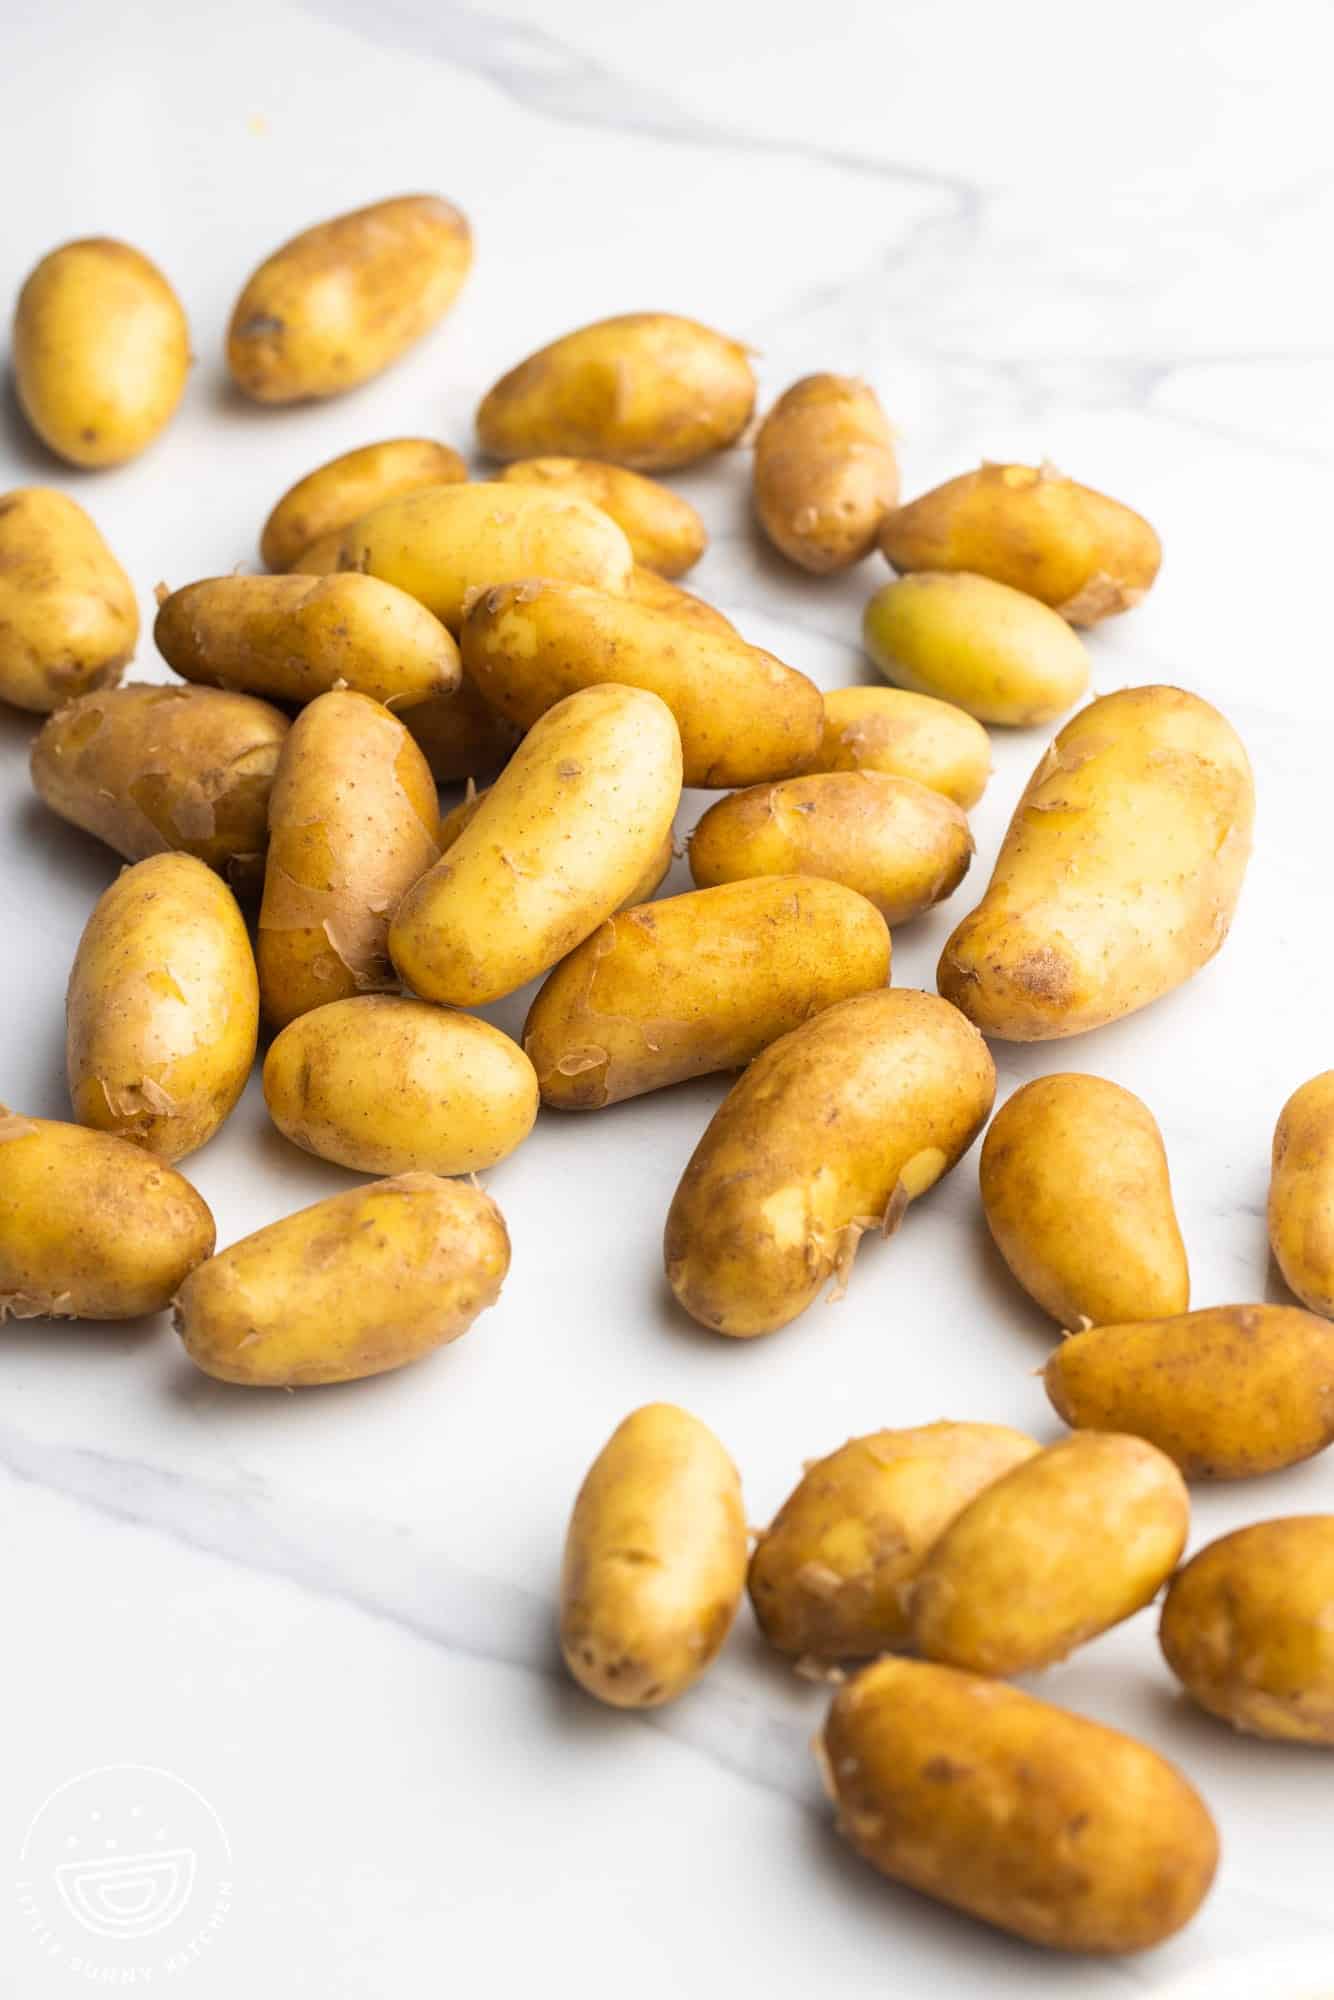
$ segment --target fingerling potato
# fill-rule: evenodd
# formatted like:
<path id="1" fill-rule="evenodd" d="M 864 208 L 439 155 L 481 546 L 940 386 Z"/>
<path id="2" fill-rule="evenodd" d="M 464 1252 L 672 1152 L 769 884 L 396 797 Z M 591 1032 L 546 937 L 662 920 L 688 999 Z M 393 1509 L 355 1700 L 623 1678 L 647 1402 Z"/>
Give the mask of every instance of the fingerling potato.
<path id="1" fill-rule="evenodd" d="M 733 623 L 720 611 L 697 595 L 681 588 L 656 572 L 636 562 L 632 570 L 626 594 L 632 601 L 653 610 L 674 614 L 704 629 L 730 636 L 739 636 Z"/>
<path id="2" fill-rule="evenodd" d="M 866 770 L 911 779 L 969 809 L 982 797 L 991 771 L 991 741 L 981 724 L 954 704 L 899 688 L 852 686 L 824 693 L 824 733 L 815 768 L 822 772 Z"/>
<path id="3" fill-rule="evenodd" d="M 650 901 L 670 870 L 675 854 L 673 832 L 669 829 L 644 872 L 636 881 L 620 908 L 628 909 Z M 442 818 L 440 844 L 442 854 L 452 847 L 480 808 L 490 789 L 486 787 L 464 799 Z"/>
<path id="4" fill-rule="evenodd" d="M 382 502 L 433 485 L 464 483 L 468 476 L 465 462 L 454 449 L 430 439 L 410 437 L 377 442 L 348 451 L 320 465 L 289 488 L 271 510 L 260 536 L 260 555 L 269 571 L 290 570 L 311 546 L 325 537 L 338 537 L 344 528 Z"/>
<path id="5" fill-rule="evenodd" d="M 668 488 L 626 468 L 590 459 L 563 457 L 537 457 L 515 460 L 497 474 L 498 481 L 547 487 L 580 495 L 610 516 L 626 534 L 635 562 L 667 579 L 682 575 L 697 563 L 707 546 L 707 534 L 696 508 Z"/>
<path id="6" fill-rule="evenodd" d="M 857 378 L 818 373 L 799 380 L 786 390 L 762 422 L 754 446 L 753 495 L 756 514 L 770 542 L 791 561 L 818 575 L 840 571 L 863 559 L 876 545 L 878 529 L 899 498 L 899 473 L 892 432 L 874 390 Z"/>
<path id="7" fill-rule="evenodd" d="M 30 487 L 0 494 L 0 700 L 37 713 L 49 714 L 77 695 L 115 685 L 136 648 L 140 616 L 132 584 L 88 515 L 73 499 L 51 488 Z"/>
<path id="8" fill-rule="evenodd" d="M 1274 1134 L 1268 1210 L 1269 1242 L 1284 1280 L 1305 1306 L 1327 1318 L 1334 1318 L 1334 1071 L 1327 1071 L 1302 1085 L 1285 1103 Z"/>
<path id="9" fill-rule="evenodd" d="M 1081 639 L 1061 617 L 1034 598 L 981 575 L 924 571 L 887 584 L 867 602 L 862 620 L 866 653 L 887 679 L 903 689 L 947 700 L 984 723 L 1022 727 L 1052 720 L 1073 706 L 1087 691 L 1091 666 Z"/>

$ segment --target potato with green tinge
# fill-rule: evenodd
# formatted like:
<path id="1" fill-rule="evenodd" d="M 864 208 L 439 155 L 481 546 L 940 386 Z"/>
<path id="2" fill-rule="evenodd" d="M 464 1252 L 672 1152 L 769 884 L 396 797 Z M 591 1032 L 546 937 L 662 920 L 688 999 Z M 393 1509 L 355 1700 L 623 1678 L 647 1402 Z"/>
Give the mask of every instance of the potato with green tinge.
<path id="1" fill-rule="evenodd" d="M 814 374 L 791 384 L 766 416 L 754 440 L 753 498 L 756 515 L 768 538 L 781 553 L 808 572 L 827 574 L 846 569 L 872 552 L 879 528 L 899 498 L 899 473 L 892 432 L 876 394 L 863 380 L 832 374 Z"/>
<path id="2" fill-rule="evenodd" d="M 1270 1247 L 1286 1283 L 1309 1310 L 1334 1319 L 1334 1071 L 1326 1071 L 1303 1084 L 1284 1105 L 1274 1134 L 1267 1216 Z"/>
<path id="3" fill-rule="evenodd" d="M 139 613 L 132 584 L 86 512 L 74 500 L 52 488 L 29 487 L 0 494 L 0 700 L 42 714 L 53 712 L 75 696 L 116 685 L 139 636 Z"/>
<path id="4" fill-rule="evenodd" d="M 409 437 L 382 441 L 350 450 L 320 465 L 289 488 L 271 510 L 260 536 L 260 556 L 270 571 L 284 572 L 294 567 L 312 545 L 327 537 L 339 537 L 343 529 L 384 501 L 431 486 L 463 483 L 468 477 L 466 463 L 454 449 L 430 439 Z"/>
<path id="5" fill-rule="evenodd" d="M 924 572 L 887 584 L 868 601 L 863 614 L 863 639 L 867 655 L 891 683 L 907 690 L 947 700 L 984 723 L 1025 727 L 1052 720 L 1073 706 L 1087 692 L 1091 666 L 1082 641 L 1064 620 L 1037 600 L 1003 584 L 973 574 Z"/>
<path id="6" fill-rule="evenodd" d="M 820 772 L 869 771 L 910 779 L 944 795 L 966 811 L 980 800 L 991 772 L 991 741 L 981 724 L 954 704 L 899 688 L 852 686 L 824 693 L 824 733 L 814 768 Z"/>
<path id="7" fill-rule="evenodd" d="M 533 457 L 513 461 L 496 474 L 499 482 L 541 486 L 580 495 L 612 518 L 626 534 L 636 563 L 668 580 L 684 574 L 698 562 L 707 545 L 708 536 L 697 510 L 671 489 L 626 468 L 591 459 L 564 457 Z"/>
<path id="8" fill-rule="evenodd" d="M 628 909 L 651 900 L 668 873 L 675 857 L 674 835 L 670 827 L 652 858 L 625 898 L 620 908 Z M 440 847 L 442 855 L 452 847 L 479 810 L 491 788 L 487 787 L 467 796 L 442 817 Z"/>

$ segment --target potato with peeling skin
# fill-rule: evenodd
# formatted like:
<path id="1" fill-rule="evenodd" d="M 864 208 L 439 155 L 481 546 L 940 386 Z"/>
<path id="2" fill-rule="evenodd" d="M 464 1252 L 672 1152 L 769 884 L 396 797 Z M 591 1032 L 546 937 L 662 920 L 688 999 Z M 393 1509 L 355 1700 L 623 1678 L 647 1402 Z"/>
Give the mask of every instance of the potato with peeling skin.
<path id="1" fill-rule="evenodd" d="M 1285 1281 L 1305 1306 L 1327 1318 L 1334 1318 L 1334 1071 L 1327 1071 L 1309 1080 L 1290 1097 L 1280 1115 L 1274 1135 L 1267 1217 L 1270 1246 Z"/>
<path id="2" fill-rule="evenodd" d="M 668 1282 L 681 1305 L 700 1323 L 728 1336 L 748 1338 L 784 1327 L 811 1305 L 828 1280 L 846 1278 L 863 1232 L 892 1233 L 909 1202 L 926 1192 L 961 1158 L 983 1127 L 994 1097 L 995 1069 L 984 1041 L 956 1010 L 924 992 L 885 990 L 842 1001 L 770 1046 L 747 1068 L 713 1117 L 679 1183 L 667 1220 L 664 1249 Z"/>
<path id="3" fill-rule="evenodd" d="M 923 572 L 886 585 L 867 602 L 863 617 L 864 650 L 887 679 L 903 689 L 949 701 L 984 723 L 1027 727 L 1057 718 L 1087 692 L 1091 665 L 1081 639 L 1060 616 L 1033 598 L 987 578 L 973 574 Z"/>
<path id="4" fill-rule="evenodd" d="M 117 684 L 139 636 L 139 614 L 133 586 L 88 514 L 74 500 L 52 488 L 28 487 L 0 494 L 0 700 L 39 714 L 51 713 L 76 696 Z"/>
<path id="5" fill-rule="evenodd" d="M 663 576 L 637 563 L 632 571 L 626 594 L 629 599 L 648 608 L 678 616 L 704 629 L 734 637 L 739 636 L 735 625 L 720 611 L 697 595 L 679 587 Z"/>
<path id="6" fill-rule="evenodd" d="M 407 437 L 374 443 L 337 455 L 300 479 L 283 494 L 268 516 L 260 536 L 260 557 L 270 571 L 284 572 L 293 568 L 309 548 L 324 538 L 337 538 L 349 524 L 385 501 L 429 486 L 464 483 L 468 476 L 465 460 L 454 449 L 430 439 Z"/>
<path id="7" fill-rule="evenodd" d="M 626 534 L 636 563 L 667 579 L 686 573 L 702 557 L 709 538 L 696 508 L 674 491 L 629 469 L 591 459 L 566 457 L 537 457 L 515 460 L 496 474 L 499 482 L 542 486 L 580 495 L 612 518 Z"/>
<path id="8" fill-rule="evenodd" d="M 899 688 L 852 686 L 824 693 L 824 734 L 814 768 L 821 772 L 870 771 L 910 779 L 949 798 L 966 811 L 982 797 L 991 772 L 991 742 L 983 726 L 955 704 Z"/>
<path id="9" fill-rule="evenodd" d="M 814 374 L 792 384 L 767 414 L 755 439 L 753 473 L 754 509 L 767 537 L 783 555 L 809 572 L 827 574 L 846 569 L 872 552 L 882 523 L 899 499 L 899 473 L 892 432 L 876 394 L 863 380 L 832 374 Z"/>
<path id="10" fill-rule="evenodd" d="M 635 882 L 619 908 L 626 909 L 651 901 L 670 869 L 675 856 L 674 832 L 669 828 L 655 853 L 642 874 Z M 451 848 L 475 816 L 492 788 L 486 787 L 463 800 L 442 817 L 440 847 L 442 855 Z"/>
<path id="11" fill-rule="evenodd" d="M 430 697 L 404 711 L 401 718 L 425 756 L 435 778 L 441 784 L 491 781 L 509 760 L 520 739 L 520 732 L 488 704 L 465 675 L 450 693 Z"/>
<path id="12" fill-rule="evenodd" d="M 747 1535 L 739 1474 L 721 1443 L 702 1421 L 669 1403 L 644 1406 L 622 1422 L 592 1465 L 578 1493 L 567 1534 L 560 1586 L 560 1645 L 567 1669 L 588 1693 L 616 1708 L 651 1708 L 675 1699 L 699 1678 L 719 1652 L 734 1618 L 746 1579 Z"/>

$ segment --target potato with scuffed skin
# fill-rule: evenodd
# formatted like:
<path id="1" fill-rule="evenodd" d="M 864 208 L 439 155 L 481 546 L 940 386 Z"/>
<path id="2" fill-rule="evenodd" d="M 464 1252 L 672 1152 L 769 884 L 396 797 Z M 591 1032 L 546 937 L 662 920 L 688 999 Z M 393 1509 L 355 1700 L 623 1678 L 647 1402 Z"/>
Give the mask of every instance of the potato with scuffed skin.
<path id="1" fill-rule="evenodd" d="M 815 374 L 791 384 L 765 417 L 754 442 L 753 497 L 756 515 L 770 542 L 791 561 L 815 575 L 845 570 L 872 552 L 880 527 L 899 497 L 899 474 L 893 434 L 877 396 L 867 383 L 845 375 Z"/>

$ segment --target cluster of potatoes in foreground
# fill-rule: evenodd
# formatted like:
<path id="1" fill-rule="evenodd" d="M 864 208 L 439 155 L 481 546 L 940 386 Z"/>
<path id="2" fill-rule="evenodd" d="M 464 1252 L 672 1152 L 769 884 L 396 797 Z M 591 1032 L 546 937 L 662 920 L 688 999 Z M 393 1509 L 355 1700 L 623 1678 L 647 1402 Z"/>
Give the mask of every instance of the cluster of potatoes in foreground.
<path id="1" fill-rule="evenodd" d="M 99 900 L 77 949 L 68 999 L 69 1124 L 5 1113 L 0 1126 L 0 1304 L 7 1313 L 118 1319 L 173 1306 L 187 1353 L 214 1377 L 275 1388 L 347 1380 L 410 1362 L 462 1333 L 497 1296 L 510 1260 L 505 1220 L 471 1176 L 521 1145 L 540 1106 L 586 1112 L 708 1072 L 741 1071 L 687 1164 L 665 1223 L 665 1269 L 682 1308 L 723 1337 L 768 1335 L 848 1283 L 861 1236 L 890 1234 L 988 1126 L 996 1085 L 987 1039 L 1061 1040 L 1142 1009 L 1192 976 L 1224 943 L 1250 851 L 1254 785 L 1243 744 L 1210 704 L 1173 686 L 1134 687 L 1086 705 L 1055 735 L 1018 803 L 988 888 L 944 946 L 936 994 L 890 988 L 890 933 L 957 890 L 973 854 L 967 815 L 989 778 L 988 725 L 1051 722 L 1086 695 L 1090 665 L 1077 629 L 1134 606 L 1155 580 L 1160 548 L 1147 521 L 1047 466 L 985 465 L 901 507 L 892 431 L 869 387 L 829 374 L 790 387 L 754 434 L 753 505 L 773 545 L 813 575 L 846 569 L 879 546 L 897 573 L 866 605 L 864 643 L 890 685 L 821 692 L 679 584 L 706 544 L 696 511 L 651 476 L 738 443 L 752 423 L 756 383 L 741 344 L 668 314 L 631 314 L 570 333 L 503 376 L 477 412 L 490 480 L 429 438 L 369 443 L 308 474 L 276 503 L 259 540 L 268 573 L 210 577 L 161 594 L 153 637 L 176 683 L 118 685 L 139 636 L 134 592 L 88 514 L 53 488 L 0 497 L 0 696 L 45 717 L 31 754 L 39 796 L 132 863 Z M 1017 1282 L 1068 1336 L 1045 1367 L 1046 1392 L 1071 1434 L 1054 1447 L 983 1421 L 874 1432 L 813 1463 L 752 1551 L 735 1465 L 698 1418 L 661 1404 L 628 1416 L 591 1468 L 573 1509 L 560 1599 L 564 1658 L 582 1686 L 620 1708 L 670 1701 L 710 1666 L 747 1590 L 766 1639 L 805 1671 L 840 1679 L 819 1749 L 843 1830 L 883 1872 L 1043 1945 L 1131 1952 L 1176 1931 L 1207 1893 L 1218 1845 L 1210 1813 L 1183 1777 L 1149 1747 L 1009 1687 L 1165 1594 L 1160 1637 L 1168 1662 L 1202 1707 L 1262 1737 L 1334 1744 L 1334 1516 L 1264 1521 L 1207 1547 L 1183 1568 L 1191 1480 L 1246 1478 L 1296 1463 L 1334 1437 L 1334 1075 L 1307 1083 L 1280 1117 L 1269 1222 L 1280 1268 L 1304 1306 L 1190 1307 L 1163 1139 L 1148 1107 L 1111 1081 L 1061 1072 L 1020 1089 L 991 1122 L 980 1156 L 985 1219 Z M 340 217 L 279 248 L 244 286 L 226 348 L 239 387 L 264 403 L 336 394 L 377 373 L 444 314 L 469 269 L 469 226 L 447 202 L 417 196 Z M 144 448 L 171 417 L 188 370 L 189 333 L 168 281 L 133 248 L 99 238 L 53 252 L 26 282 L 14 327 L 17 393 L 37 433 L 75 465 L 114 465 Z M 272 1120 L 296 1145 L 374 1179 L 216 1252 L 212 1215 L 175 1164 L 206 1143 L 238 1101 L 265 1019 L 273 1031 L 263 1075 Z M 657 901 L 683 785 L 723 790 L 689 840 L 694 891 Z M 520 1046 L 470 1011 L 542 977 Z M 468 781 L 467 796 L 441 819 L 437 784 Z"/>

